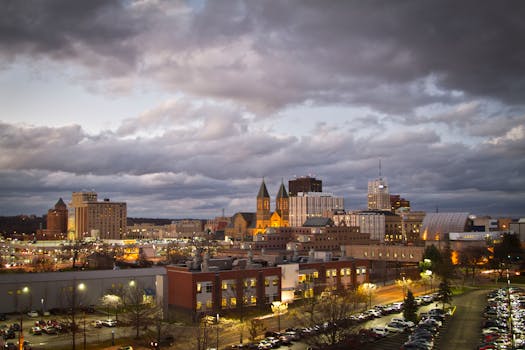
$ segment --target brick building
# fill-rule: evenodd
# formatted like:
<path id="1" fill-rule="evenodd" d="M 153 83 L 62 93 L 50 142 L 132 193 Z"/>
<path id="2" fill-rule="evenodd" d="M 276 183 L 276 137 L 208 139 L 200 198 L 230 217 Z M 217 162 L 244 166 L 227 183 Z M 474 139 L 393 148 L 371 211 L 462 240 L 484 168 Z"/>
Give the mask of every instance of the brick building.
<path id="1" fill-rule="evenodd" d="M 256 307 L 260 309 L 269 308 L 272 301 L 280 300 L 281 294 L 281 271 L 279 267 L 269 267 L 254 263 L 249 259 L 245 260 L 221 259 L 205 259 L 201 262 L 196 260 L 187 266 L 167 266 L 168 285 L 169 295 L 168 304 L 173 314 L 191 316 L 193 320 L 197 320 L 200 316 L 209 315 L 231 311 L 241 311 L 246 307 Z"/>

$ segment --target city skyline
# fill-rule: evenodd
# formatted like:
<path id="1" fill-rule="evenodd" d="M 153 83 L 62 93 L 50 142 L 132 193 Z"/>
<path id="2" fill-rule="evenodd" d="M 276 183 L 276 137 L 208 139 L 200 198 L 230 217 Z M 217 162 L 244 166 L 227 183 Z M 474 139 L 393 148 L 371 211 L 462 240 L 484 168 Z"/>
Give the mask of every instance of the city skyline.
<path id="1" fill-rule="evenodd" d="M 491 3 L 439 1 L 394 3 L 386 2 L 301 2 L 185 1 L 75 2 L 74 6 L 59 0 L 36 3 L 22 1 L 3 2 L 0 14 L 0 158 L 0 215 L 43 214 L 61 197 L 67 202 L 72 192 L 94 189 L 100 196 L 127 203 L 129 217 L 206 218 L 254 210 L 256 193 L 263 176 L 273 198 L 282 180 L 311 174 L 323 181 L 323 190 L 345 198 L 346 209 L 366 209 L 368 181 L 378 177 L 378 160 L 382 162 L 382 176 L 387 179 L 391 194 L 399 194 L 410 201 L 413 210 L 468 211 L 478 215 L 521 217 L 525 214 L 525 74 L 522 15 L 525 5 L 519 2 Z"/>

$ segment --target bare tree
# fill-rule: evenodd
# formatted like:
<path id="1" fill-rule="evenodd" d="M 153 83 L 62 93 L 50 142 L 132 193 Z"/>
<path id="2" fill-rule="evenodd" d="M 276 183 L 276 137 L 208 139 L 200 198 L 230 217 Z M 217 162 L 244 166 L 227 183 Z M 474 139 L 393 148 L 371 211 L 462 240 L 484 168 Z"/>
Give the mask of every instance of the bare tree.
<path id="1" fill-rule="evenodd" d="M 323 348 L 337 344 L 345 340 L 346 337 L 354 331 L 354 327 L 350 326 L 344 322 L 354 309 L 359 294 L 351 290 L 343 290 L 338 293 L 328 290 L 323 293 L 310 302 L 314 304 L 309 311 L 302 313 L 295 313 L 298 323 L 310 326 L 317 325 L 320 329 L 313 335 L 306 340 L 309 344 Z"/>
<path id="2" fill-rule="evenodd" d="M 83 283 L 79 283 L 75 280 L 73 280 L 70 286 L 63 287 L 60 292 L 60 300 L 62 300 L 64 304 L 65 313 L 63 316 L 61 327 L 63 327 L 62 331 L 71 331 L 72 343 L 72 349 L 75 350 L 76 346 L 76 336 L 79 330 L 78 321 L 78 317 L 80 313 L 81 306 L 85 304 L 85 299 L 84 292 L 85 286 Z"/>
<path id="3" fill-rule="evenodd" d="M 249 339 L 250 341 L 254 341 L 257 337 L 258 334 L 266 331 L 266 328 L 263 321 L 259 319 L 255 318 L 250 320 L 249 327 L 248 326 Z"/>
<path id="4" fill-rule="evenodd" d="M 123 304 L 126 312 L 123 317 L 132 327 L 135 331 L 135 338 L 140 338 L 141 329 L 147 329 L 148 325 L 154 322 L 155 318 L 158 314 L 158 310 L 159 306 L 155 303 L 155 301 L 145 295 L 144 289 L 139 282 L 129 288 L 124 295 Z"/>

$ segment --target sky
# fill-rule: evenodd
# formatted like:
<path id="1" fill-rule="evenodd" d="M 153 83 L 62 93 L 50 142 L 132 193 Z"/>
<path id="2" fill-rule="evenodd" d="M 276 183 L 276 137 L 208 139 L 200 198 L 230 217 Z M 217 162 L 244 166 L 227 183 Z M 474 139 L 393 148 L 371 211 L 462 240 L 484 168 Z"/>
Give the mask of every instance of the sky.
<path id="1" fill-rule="evenodd" d="M 282 181 L 308 175 L 323 180 L 323 190 L 345 198 L 346 210 L 366 209 L 367 183 L 379 176 L 378 163 L 391 191 L 411 201 L 412 210 L 471 213 L 478 215 L 525 217 L 525 3 L 521 1 L 279 1 L 142 1 L 0 0 L 0 215 L 44 214 L 61 198 L 68 202 L 73 191 L 95 190 L 101 198 L 127 202 L 128 217 L 207 218 L 255 210 L 257 192 L 263 177 L 273 200 Z"/>

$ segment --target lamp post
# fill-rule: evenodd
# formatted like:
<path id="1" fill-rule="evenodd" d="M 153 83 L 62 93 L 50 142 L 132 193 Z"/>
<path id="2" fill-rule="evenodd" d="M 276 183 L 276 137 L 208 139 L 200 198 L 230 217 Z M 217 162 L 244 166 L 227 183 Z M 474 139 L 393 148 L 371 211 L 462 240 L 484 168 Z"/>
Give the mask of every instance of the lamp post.
<path id="1" fill-rule="evenodd" d="M 368 308 L 371 308 L 372 300 L 372 291 L 375 290 L 376 286 L 375 284 L 366 282 L 368 283 L 363 283 L 363 287 L 367 293 L 368 297 Z"/>
<path id="2" fill-rule="evenodd" d="M 19 340 L 18 338 L 19 346 L 19 350 L 23 350 L 24 337 L 23 332 L 23 313 L 21 309 L 20 310 L 20 321 Z M 29 287 L 26 286 L 21 289 L 16 290 L 15 299 L 17 309 L 19 305 L 18 299 L 18 296 L 22 294 L 28 294 L 30 290 L 29 291 Z"/>
<path id="3" fill-rule="evenodd" d="M 405 278 L 405 276 L 402 276 L 402 279 L 398 280 L 396 280 L 396 284 L 397 284 L 402 287 L 403 298 L 403 302 L 405 300 L 408 287 L 409 287 L 413 280 Z"/>
<path id="4" fill-rule="evenodd" d="M 430 270 L 426 270 L 425 273 L 425 275 L 429 278 L 430 282 L 430 293 L 432 293 L 433 285 L 432 287 L 433 272 Z"/>
<path id="5" fill-rule="evenodd" d="M 219 327 L 220 317 L 218 313 L 216 315 L 216 349 L 219 350 Z"/>
<path id="6" fill-rule="evenodd" d="M 280 331 L 281 327 L 280 317 L 281 313 L 284 313 L 287 309 L 288 308 L 288 304 L 284 302 L 280 301 L 274 301 L 271 306 L 272 310 L 273 313 L 277 315 L 278 321 L 278 331 Z"/>

